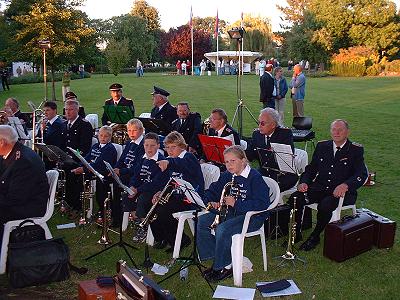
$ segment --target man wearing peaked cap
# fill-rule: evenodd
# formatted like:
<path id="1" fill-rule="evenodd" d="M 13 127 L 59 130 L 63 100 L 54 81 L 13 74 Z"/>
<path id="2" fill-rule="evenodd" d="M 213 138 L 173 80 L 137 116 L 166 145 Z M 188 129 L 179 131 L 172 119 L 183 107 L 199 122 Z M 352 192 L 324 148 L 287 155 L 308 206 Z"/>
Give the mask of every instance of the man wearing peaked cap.
<path id="1" fill-rule="evenodd" d="M 115 83 L 110 85 L 109 90 L 110 90 L 111 98 L 105 101 L 105 106 L 109 105 L 120 106 L 127 106 L 132 112 L 134 116 L 134 114 L 135 110 L 134 105 L 132 100 L 124 97 L 122 95 L 122 85 L 118 83 Z M 112 122 L 110 121 L 106 113 L 104 111 L 102 118 L 102 124 L 104 125 L 108 125 Z"/>
<path id="2" fill-rule="evenodd" d="M 65 100 L 73 100 L 78 101 L 78 97 L 77 96 L 74 92 L 70 91 L 69 91 L 65 93 Z M 83 106 L 79 106 L 79 111 L 78 113 L 81 118 L 85 118 L 86 114 L 85 113 L 84 108 Z M 63 116 L 65 116 L 65 108 L 63 108 Z"/>
<path id="3" fill-rule="evenodd" d="M 153 87 L 153 92 L 151 93 L 153 96 L 153 104 L 154 106 L 151 112 L 151 118 L 163 120 L 169 124 L 170 124 L 175 120 L 178 118 L 176 108 L 170 104 L 168 98 L 167 98 L 170 94 L 169 92 L 163 89 L 156 86 Z"/>

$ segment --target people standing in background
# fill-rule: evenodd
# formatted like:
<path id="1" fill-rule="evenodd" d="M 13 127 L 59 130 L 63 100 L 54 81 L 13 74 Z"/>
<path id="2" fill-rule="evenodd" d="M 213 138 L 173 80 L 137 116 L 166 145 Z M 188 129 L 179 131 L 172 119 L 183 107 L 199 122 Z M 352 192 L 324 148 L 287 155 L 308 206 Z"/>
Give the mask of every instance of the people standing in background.
<path id="1" fill-rule="evenodd" d="M 179 59 L 176 64 L 177 74 L 177 75 L 181 75 L 182 71 L 182 67 L 181 62 Z"/>
<path id="2" fill-rule="evenodd" d="M 211 76 L 212 72 L 212 64 L 210 60 L 207 60 L 207 70 L 208 76 Z"/>
<path id="3" fill-rule="evenodd" d="M 293 69 L 294 69 L 293 76 L 291 81 L 289 87 L 291 90 L 291 94 L 293 109 L 293 117 L 303 117 L 304 115 L 304 104 L 305 90 L 306 80 L 305 76 L 302 72 L 303 67 L 302 69 L 301 65 L 297 64 L 298 65 L 295 65 Z"/>
<path id="4" fill-rule="evenodd" d="M 289 59 L 288 62 L 288 71 L 292 70 L 293 66 L 293 60 Z"/>
<path id="5" fill-rule="evenodd" d="M 191 69 L 192 65 L 190 61 L 191 60 L 187 60 L 186 65 L 187 75 L 191 75 Z"/>
<path id="6" fill-rule="evenodd" d="M 3 90 L 5 91 L 7 87 L 7 90 L 10 90 L 8 82 L 8 73 L 7 68 L 3 68 L 1 71 L 1 79 Z"/>
<path id="7" fill-rule="evenodd" d="M 16 70 L 17 74 L 17 77 L 20 77 L 22 73 L 22 70 L 20 66 L 18 66 Z"/>
<path id="8" fill-rule="evenodd" d="M 259 75 L 260 73 L 260 61 L 257 59 L 255 62 L 255 71 L 256 75 Z"/>
<path id="9" fill-rule="evenodd" d="M 62 80 L 62 94 L 64 104 L 66 100 L 65 94 L 70 91 L 70 83 L 71 79 L 70 74 L 68 71 L 65 71 Z"/>
<path id="10" fill-rule="evenodd" d="M 84 77 L 84 65 L 82 64 L 80 65 L 79 66 L 79 71 L 81 79 L 85 78 Z"/>
<path id="11" fill-rule="evenodd" d="M 272 74 L 273 68 L 272 64 L 267 64 L 266 68 L 265 69 L 266 71 L 260 79 L 260 100 L 263 104 L 263 108 L 270 107 L 275 109 L 274 95 L 275 97 L 276 93 L 274 82 L 274 79 Z"/>
<path id="12" fill-rule="evenodd" d="M 288 87 L 287 82 L 284 76 L 283 75 L 283 70 L 281 67 L 277 67 L 274 71 L 274 80 L 276 92 L 275 101 L 275 108 L 277 111 L 279 115 L 279 125 L 282 126 L 284 125 L 284 112 L 286 100 L 285 97 L 288 90 Z"/>
<path id="13" fill-rule="evenodd" d="M 203 76 L 204 74 L 205 69 L 206 71 L 206 64 L 203 58 L 202 61 L 200 63 L 200 76 Z"/>
<path id="14" fill-rule="evenodd" d="M 266 62 L 263 58 L 260 62 L 259 67 L 259 75 L 260 77 L 264 75 L 266 64 Z"/>
<path id="15" fill-rule="evenodd" d="M 182 73 L 182 75 L 187 75 L 187 65 L 185 61 L 182 61 L 181 67 Z"/>
<path id="16" fill-rule="evenodd" d="M 222 57 L 220 57 L 218 63 L 218 75 L 224 75 L 225 71 L 224 73 L 224 61 Z"/>
<path id="17" fill-rule="evenodd" d="M 143 76 L 143 67 L 141 61 L 138 59 L 137 58 L 136 73 L 137 77 L 139 77 Z"/>

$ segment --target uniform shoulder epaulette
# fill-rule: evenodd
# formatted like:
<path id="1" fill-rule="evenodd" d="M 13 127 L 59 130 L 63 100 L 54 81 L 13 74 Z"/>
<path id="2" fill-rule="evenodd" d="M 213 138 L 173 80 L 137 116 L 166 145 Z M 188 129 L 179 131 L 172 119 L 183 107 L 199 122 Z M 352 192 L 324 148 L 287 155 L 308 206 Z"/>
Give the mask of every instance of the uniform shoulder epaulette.
<path id="1" fill-rule="evenodd" d="M 253 132 L 259 131 L 259 128 L 255 128 L 254 127 Z"/>
<path id="2" fill-rule="evenodd" d="M 129 98 L 124 98 L 129 101 L 133 101 L 133 100 Z"/>
<path id="3" fill-rule="evenodd" d="M 318 143 L 321 143 L 329 141 L 327 140 L 322 140 L 318 141 Z"/>
<path id="4" fill-rule="evenodd" d="M 112 99 L 109 98 L 105 100 L 105 103 L 109 101 L 110 100 Z"/>
<path id="5" fill-rule="evenodd" d="M 359 147 L 363 147 L 363 145 L 355 142 L 352 142 L 352 145 Z"/>
<path id="6" fill-rule="evenodd" d="M 82 117 L 82 121 L 90 123 L 89 122 L 87 119 L 83 118 Z"/>
<path id="7" fill-rule="evenodd" d="M 232 132 L 232 129 L 227 127 L 224 129 L 228 132 Z"/>

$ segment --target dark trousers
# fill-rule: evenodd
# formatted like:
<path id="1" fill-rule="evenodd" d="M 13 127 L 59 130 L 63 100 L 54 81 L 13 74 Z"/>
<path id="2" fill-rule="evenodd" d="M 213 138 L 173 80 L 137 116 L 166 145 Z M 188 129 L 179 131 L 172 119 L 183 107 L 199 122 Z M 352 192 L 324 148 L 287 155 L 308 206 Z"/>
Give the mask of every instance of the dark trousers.
<path id="1" fill-rule="evenodd" d="M 268 108 L 266 107 L 273 108 L 275 109 L 275 100 L 272 98 L 268 99 L 267 100 L 262 102 L 263 104 L 263 108 Z"/>
<path id="2" fill-rule="evenodd" d="M 106 181 L 103 183 L 100 179 L 96 179 L 96 201 L 98 206 L 98 210 L 103 216 L 104 208 L 104 204 L 105 200 L 108 196 L 108 192 L 111 192 L 110 184 Z M 113 200 L 111 200 L 109 208 L 112 209 L 111 205 L 112 205 Z"/>
<path id="3" fill-rule="evenodd" d="M 7 90 L 10 90 L 7 78 L 2 78 L 2 85 L 4 92 L 6 89 L 7 86 Z"/>
<path id="4" fill-rule="evenodd" d="M 152 205 L 152 200 L 154 193 L 148 192 L 144 192 L 146 193 L 142 193 L 136 198 L 138 199 L 125 197 L 123 199 L 123 211 L 125 212 L 129 212 L 135 210 L 136 210 L 136 216 L 141 219 L 146 217 L 146 216 L 150 209 Z"/>
<path id="5" fill-rule="evenodd" d="M 152 232 L 154 236 L 155 240 L 159 242 L 163 240 L 167 241 L 168 244 L 173 247 L 175 243 L 176 234 L 177 230 L 178 222 L 172 215 L 173 213 L 192 209 L 192 206 L 177 197 L 171 197 L 171 199 L 166 203 L 162 205 L 158 205 L 156 209 L 157 219 L 150 224 Z M 182 241 L 189 239 L 189 237 L 183 232 Z"/>
<path id="6" fill-rule="evenodd" d="M 305 194 L 297 191 L 291 195 L 288 202 L 293 209 L 293 205 L 294 197 L 296 197 L 296 210 L 295 219 L 297 224 L 302 224 L 302 219 L 304 207 L 306 205 L 314 203 L 318 203 L 317 222 L 315 227 L 311 235 L 316 237 L 320 237 L 319 236 L 329 222 L 332 216 L 332 212 L 338 207 L 339 202 L 339 198 L 334 197 L 331 191 L 327 192 L 323 191 L 309 191 Z M 356 198 L 354 194 L 346 194 L 344 205 L 354 204 Z M 297 226 L 296 229 L 299 235 L 301 226 Z"/>
<path id="7" fill-rule="evenodd" d="M 279 174 L 278 172 L 272 171 L 267 171 L 266 169 L 260 168 L 260 173 L 264 176 L 270 177 L 271 178 L 275 180 L 278 184 L 281 192 L 285 191 L 293 187 L 294 187 L 298 180 L 298 175 L 296 174 L 291 173 L 283 174 Z"/>
<path id="8" fill-rule="evenodd" d="M 79 211 L 82 209 L 82 205 L 80 197 L 80 195 L 83 189 L 83 175 L 76 175 L 73 173 L 71 173 L 71 169 L 65 169 L 66 175 L 66 201 L 71 208 L 75 210 Z"/>

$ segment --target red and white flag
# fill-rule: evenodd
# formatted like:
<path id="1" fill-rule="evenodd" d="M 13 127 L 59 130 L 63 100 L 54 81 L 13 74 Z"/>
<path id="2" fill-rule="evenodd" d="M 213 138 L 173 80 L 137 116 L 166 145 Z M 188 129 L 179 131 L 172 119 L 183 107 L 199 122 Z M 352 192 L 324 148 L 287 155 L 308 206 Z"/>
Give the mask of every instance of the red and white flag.
<path id="1" fill-rule="evenodd" d="M 219 29 L 219 22 L 218 13 L 218 9 L 217 12 L 215 23 L 214 38 L 216 39 L 218 37 Z"/>

